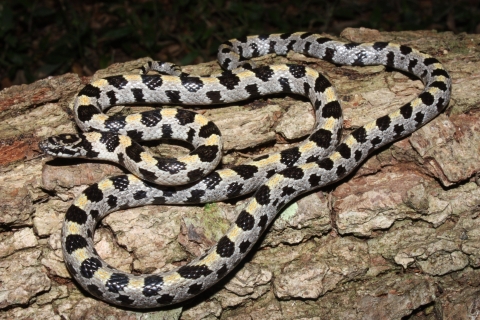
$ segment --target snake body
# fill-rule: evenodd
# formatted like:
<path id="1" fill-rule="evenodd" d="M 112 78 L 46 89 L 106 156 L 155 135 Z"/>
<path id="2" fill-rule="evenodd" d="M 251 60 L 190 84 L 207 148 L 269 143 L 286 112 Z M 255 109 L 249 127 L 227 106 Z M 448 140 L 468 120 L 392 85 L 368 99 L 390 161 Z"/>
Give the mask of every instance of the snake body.
<path id="1" fill-rule="evenodd" d="M 341 43 L 313 33 L 296 33 L 253 36 L 228 41 L 219 47 L 219 63 L 228 70 L 217 76 L 197 77 L 182 73 L 176 66 L 168 64 L 151 64 L 147 67 L 167 74 L 114 76 L 96 81 L 84 87 L 77 96 L 74 109 L 77 123 L 85 133 L 52 137 L 39 144 L 43 151 L 56 156 L 96 158 L 116 161 L 135 173 L 108 178 L 90 186 L 78 196 L 66 213 L 62 231 L 62 244 L 66 266 L 79 284 L 93 295 L 109 303 L 136 308 L 150 308 L 177 303 L 192 298 L 216 283 L 233 269 L 246 255 L 282 207 L 300 194 L 332 183 L 348 175 L 373 151 L 416 130 L 439 114 L 448 103 L 451 91 L 451 78 L 437 59 L 406 46 L 384 42 L 366 43 Z M 123 208 L 152 204 L 205 203 L 236 197 L 255 191 L 254 195 L 219 242 L 200 257 L 181 267 L 165 273 L 137 276 L 117 270 L 103 261 L 94 250 L 93 235 L 96 224 L 110 212 Z M 189 104 L 204 105 L 239 101 L 278 92 L 287 92 L 307 96 L 315 108 L 316 126 L 309 138 L 299 146 L 277 153 L 259 157 L 243 165 L 206 173 L 219 162 L 221 134 L 213 123 L 194 113 L 185 110 L 163 109 L 122 117 L 108 117 L 102 111 L 113 104 L 140 103 Z M 314 70 L 300 65 L 274 65 L 258 68 L 248 59 L 271 53 L 285 55 L 290 50 L 341 65 L 384 65 L 413 74 L 423 81 L 425 88 L 419 96 L 394 112 L 379 118 L 357 129 L 340 141 L 342 114 L 334 90 L 327 79 Z M 196 149 L 180 159 L 162 159 L 152 156 L 132 140 L 156 139 L 160 137 L 177 138 L 191 142 Z M 187 186 L 159 186 L 143 179 L 155 182 L 170 180 L 174 185 L 187 182 Z M 174 133 L 177 128 L 186 128 L 186 133 Z"/>

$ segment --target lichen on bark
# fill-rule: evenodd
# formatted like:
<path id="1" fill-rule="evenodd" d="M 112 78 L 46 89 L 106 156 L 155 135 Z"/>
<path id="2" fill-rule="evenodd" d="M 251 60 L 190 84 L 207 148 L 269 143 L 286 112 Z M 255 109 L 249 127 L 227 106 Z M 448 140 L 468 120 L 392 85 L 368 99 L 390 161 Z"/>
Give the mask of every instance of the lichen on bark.
<path id="1" fill-rule="evenodd" d="M 411 46 L 435 56 L 443 63 L 453 79 L 452 100 L 444 113 L 411 135 L 376 152 L 355 172 L 332 186 L 310 193 L 287 206 L 241 265 L 216 286 L 185 304 L 166 309 L 143 311 L 115 308 L 84 293 L 72 279 L 63 263 L 60 245 L 60 225 L 67 207 L 84 188 L 105 176 L 119 174 L 123 170 L 111 164 L 79 160 L 55 160 L 42 156 L 36 144 L 49 135 L 76 131 L 71 114 L 72 102 L 77 92 L 92 79 L 81 79 L 71 74 L 44 79 L 33 84 L 13 87 L 0 92 L 0 271 L 0 319 L 37 317 L 55 319 L 155 317 L 173 319 L 290 319 L 307 318 L 330 319 L 463 319 L 480 317 L 480 111 L 480 48 L 480 36 L 426 31 L 388 33 L 362 28 L 344 30 L 339 40 L 360 42 L 391 41 Z M 97 249 L 110 264 L 127 271 L 151 273 L 170 269 L 185 263 L 211 246 L 246 204 L 247 199 L 197 206 L 150 206 L 113 213 L 102 222 L 95 238 Z M 275 96 L 223 106 L 205 107 L 199 110 L 217 123 L 227 140 L 223 167 L 238 164 L 254 156 L 284 149 L 295 144 L 312 129 L 313 112 L 306 100 L 292 96 Z M 392 110 L 417 96 L 423 87 L 419 80 L 385 67 L 341 67 L 298 54 L 290 54 L 286 57 L 269 56 L 260 58 L 258 64 L 299 63 L 316 69 L 329 77 L 339 95 L 344 111 L 346 132 Z M 132 72 L 146 62 L 146 58 L 100 70 L 93 78 Z M 216 73 L 220 70 L 216 61 L 184 68 L 195 74 Z M 183 148 L 170 145 L 153 147 L 158 154 L 181 153 Z"/>

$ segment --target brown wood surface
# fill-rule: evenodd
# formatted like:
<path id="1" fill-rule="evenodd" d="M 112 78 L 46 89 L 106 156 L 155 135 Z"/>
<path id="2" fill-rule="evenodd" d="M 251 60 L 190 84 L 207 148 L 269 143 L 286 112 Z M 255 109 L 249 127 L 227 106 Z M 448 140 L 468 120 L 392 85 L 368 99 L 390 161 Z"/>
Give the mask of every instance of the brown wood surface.
<path id="1" fill-rule="evenodd" d="M 32 84 L 13 87 L 0 91 L 0 319 L 83 319 L 111 317 L 121 319 L 420 319 L 480 319 L 480 131 L 480 35 L 459 34 L 424 31 L 385 33 L 367 29 L 345 29 L 339 40 L 360 42 L 389 41 L 408 45 L 433 55 L 443 63 L 453 79 L 452 99 L 446 111 L 412 135 L 376 152 L 353 174 L 332 186 L 308 194 L 283 210 L 260 243 L 234 273 L 210 290 L 189 302 L 172 308 L 145 311 L 127 310 L 105 304 L 81 290 L 65 269 L 60 247 L 60 229 L 64 214 L 73 199 L 87 186 L 106 176 L 124 172 L 117 165 L 80 160 L 53 159 L 40 154 L 38 142 L 51 135 L 76 131 L 72 116 L 72 103 L 78 91 L 92 79 L 70 74 L 43 79 Z M 248 197 L 235 201 L 195 206 L 152 206 L 116 212 L 104 219 L 95 236 L 97 250 L 109 263 L 123 270 L 148 273 L 162 271 L 184 264 L 216 242 L 245 204 Z M 250 157 L 287 148 L 304 138 L 313 127 L 313 112 L 307 100 L 293 96 L 277 95 L 225 106 L 205 107 L 198 110 L 216 122 L 225 138 L 226 150 L 222 166 L 241 163 Z M 258 65 L 287 62 L 307 65 L 326 74 L 336 88 L 344 110 L 346 132 L 400 106 L 417 96 L 424 86 L 418 79 L 384 67 L 341 67 L 298 54 L 291 54 L 287 57 L 266 56 L 258 59 Z M 149 59 L 113 65 L 96 73 L 94 78 L 133 72 Z M 217 62 L 185 67 L 185 71 L 201 75 L 219 72 Z M 181 154 L 185 149 L 174 144 L 155 145 L 151 147 L 159 154 Z M 128 112 L 145 109 L 137 107 L 129 108 L 116 107 L 115 111 Z"/>

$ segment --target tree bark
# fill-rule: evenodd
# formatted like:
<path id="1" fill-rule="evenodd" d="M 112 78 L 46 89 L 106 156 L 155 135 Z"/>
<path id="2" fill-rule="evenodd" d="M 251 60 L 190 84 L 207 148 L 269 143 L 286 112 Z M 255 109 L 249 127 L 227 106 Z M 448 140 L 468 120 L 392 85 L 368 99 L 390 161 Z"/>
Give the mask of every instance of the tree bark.
<path id="1" fill-rule="evenodd" d="M 93 79 L 67 74 L 0 91 L 0 301 L 0 319 L 24 318 L 75 319 L 112 317 L 122 319 L 151 316 L 166 319 L 403 319 L 480 319 L 480 181 L 478 175 L 480 168 L 480 36 L 426 31 L 384 33 L 363 28 L 343 30 L 339 40 L 360 42 L 389 41 L 407 45 L 433 55 L 443 63 L 453 79 L 452 98 L 446 111 L 410 136 L 376 152 L 355 172 L 334 185 L 306 195 L 284 209 L 244 262 L 216 286 L 187 303 L 170 308 L 144 311 L 121 309 L 98 300 L 81 290 L 64 267 L 60 244 L 60 229 L 66 209 L 84 188 L 106 176 L 124 172 L 120 167 L 107 163 L 81 160 L 52 159 L 40 153 L 37 143 L 48 136 L 77 131 L 72 116 L 72 103 L 79 90 Z M 219 239 L 249 199 L 245 197 L 238 200 L 197 206 L 151 206 L 115 212 L 103 220 L 95 235 L 96 249 L 108 263 L 124 271 L 148 273 L 167 270 L 183 264 L 201 254 Z M 224 167 L 241 163 L 253 156 L 281 150 L 294 145 L 312 130 L 314 119 L 308 100 L 288 95 L 277 95 L 225 106 L 203 107 L 199 109 L 219 126 L 225 139 Z M 341 67 L 298 54 L 286 57 L 270 56 L 258 58 L 258 64 L 293 63 L 307 65 L 325 74 L 336 88 L 344 110 L 346 132 L 399 107 L 417 96 L 424 87 L 419 80 L 403 73 L 380 66 L 366 67 Z M 132 73 L 146 62 L 147 58 L 113 66 L 95 73 L 95 79 L 110 75 Z M 199 75 L 219 73 L 218 63 L 184 67 L 184 71 Z M 154 151 L 160 154 L 181 154 L 185 148 L 174 144 L 152 144 Z M 146 109 L 135 106 L 131 108 L 115 107 L 113 111 L 128 112 Z"/>

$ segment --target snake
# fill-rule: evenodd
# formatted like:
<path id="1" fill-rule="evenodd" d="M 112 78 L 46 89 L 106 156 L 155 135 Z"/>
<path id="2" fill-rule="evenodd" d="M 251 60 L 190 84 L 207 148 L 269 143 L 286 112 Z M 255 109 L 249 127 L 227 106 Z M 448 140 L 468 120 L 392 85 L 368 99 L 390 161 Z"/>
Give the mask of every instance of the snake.
<path id="1" fill-rule="evenodd" d="M 52 136 L 38 145 L 46 154 L 59 157 L 75 157 L 113 161 L 127 168 L 131 173 L 107 178 L 86 188 L 73 202 L 66 213 L 62 228 L 62 248 L 66 267 L 78 283 L 93 296 L 111 304 L 132 308 L 153 308 L 179 303 L 192 298 L 211 287 L 233 270 L 248 253 L 283 207 L 301 194 L 333 183 L 347 176 L 374 151 L 394 141 L 407 136 L 440 114 L 448 104 L 451 93 L 451 78 L 443 66 L 436 58 L 408 46 L 387 42 L 345 43 L 314 33 L 299 32 L 242 37 L 224 42 L 218 49 L 218 62 L 225 71 L 212 76 L 191 76 L 175 64 L 163 62 L 149 62 L 138 74 L 116 75 L 93 81 L 80 90 L 74 102 L 74 117 L 81 133 Z M 110 213 L 122 209 L 153 204 L 199 204 L 225 200 L 254 193 L 219 241 L 203 254 L 185 265 L 164 273 L 134 275 L 116 269 L 105 262 L 94 248 L 93 236 L 97 223 Z M 221 155 L 222 138 L 219 130 L 212 122 L 193 111 L 175 108 L 164 108 L 122 116 L 118 115 L 108 116 L 103 111 L 115 104 L 164 104 L 201 105 L 222 104 L 251 99 L 274 93 L 301 94 L 309 99 L 315 112 L 316 124 L 310 136 L 299 145 L 276 153 L 259 156 L 241 165 L 215 170 Z M 326 77 L 306 66 L 295 64 L 282 64 L 257 67 L 252 58 L 270 54 L 285 55 L 292 51 L 340 65 L 356 66 L 381 65 L 412 74 L 421 79 L 425 88 L 416 98 L 392 112 L 355 129 L 342 139 L 342 110 L 334 89 Z M 193 150 L 180 158 L 156 157 L 137 142 L 162 138 L 180 139 L 192 144 Z"/>

